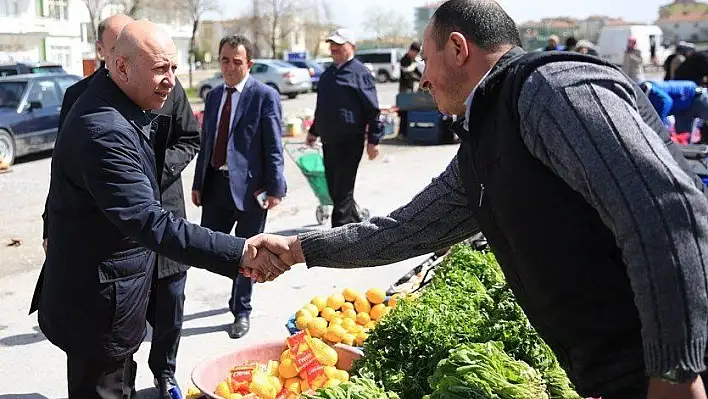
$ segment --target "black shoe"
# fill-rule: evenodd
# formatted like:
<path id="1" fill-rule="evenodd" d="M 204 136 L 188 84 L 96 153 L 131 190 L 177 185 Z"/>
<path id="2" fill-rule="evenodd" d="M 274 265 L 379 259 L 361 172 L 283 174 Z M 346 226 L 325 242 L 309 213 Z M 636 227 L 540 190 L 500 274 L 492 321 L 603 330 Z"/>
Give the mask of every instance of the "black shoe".
<path id="1" fill-rule="evenodd" d="M 250 321 L 249 317 L 240 316 L 236 318 L 233 324 L 231 325 L 230 334 L 229 334 L 232 339 L 236 339 L 241 338 L 249 332 L 250 328 Z"/>
<path id="2" fill-rule="evenodd" d="M 182 399 L 184 398 L 174 376 L 164 377 L 154 379 L 158 390 L 160 399 Z"/>

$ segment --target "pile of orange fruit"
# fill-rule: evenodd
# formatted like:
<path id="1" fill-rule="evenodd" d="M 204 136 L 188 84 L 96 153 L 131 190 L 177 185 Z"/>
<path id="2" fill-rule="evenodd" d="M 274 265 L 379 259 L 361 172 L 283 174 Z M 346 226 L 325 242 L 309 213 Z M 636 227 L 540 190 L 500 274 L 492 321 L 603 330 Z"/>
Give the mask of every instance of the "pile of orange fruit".
<path id="1" fill-rule="evenodd" d="M 392 309 L 396 306 L 400 296 L 395 295 L 387 299 L 385 293 L 377 288 L 368 289 L 364 294 L 350 288 L 346 288 L 340 293 L 335 293 L 327 297 L 323 296 L 316 296 L 307 304 L 297 311 L 295 318 L 295 323 L 298 330 L 306 331 L 313 337 L 321 338 L 330 343 L 339 343 L 362 346 L 368 336 L 367 332 Z"/>
<path id="2" fill-rule="evenodd" d="M 282 353 L 278 361 L 272 360 L 265 364 L 246 364 L 233 367 L 226 378 L 217 385 L 214 394 L 224 399 L 292 399 L 299 398 L 301 393 L 312 392 L 319 389 L 338 385 L 349 380 L 349 375 L 347 371 L 335 368 L 339 357 L 336 350 L 319 339 L 311 337 L 303 331 L 287 339 L 287 346 Z"/>

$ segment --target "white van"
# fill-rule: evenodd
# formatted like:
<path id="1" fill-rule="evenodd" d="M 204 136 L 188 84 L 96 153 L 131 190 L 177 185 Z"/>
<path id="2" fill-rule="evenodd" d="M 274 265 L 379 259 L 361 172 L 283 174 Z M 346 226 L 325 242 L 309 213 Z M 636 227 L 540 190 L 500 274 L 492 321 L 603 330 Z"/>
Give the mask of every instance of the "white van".
<path id="1" fill-rule="evenodd" d="M 400 60 L 407 51 L 406 49 L 390 48 L 378 48 L 380 49 L 359 50 L 355 51 L 355 57 L 363 63 L 369 63 L 373 65 L 376 78 L 381 84 L 389 81 L 396 81 L 400 79 Z"/>
<path id="2" fill-rule="evenodd" d="M 637 40 L 637 47 L 641 52 L 645 65 L 651 64 L 653 52 L 659 64 L 663 64 L 666 54 L 666 50 L 663 46 L 664 41 L 662 29 L 655 25 L 626 25 L 624 26 L 606 26 L 602 28 L 599 37 L 596 47 L 601 57 L 617 65 L 622 65 L 624 60 L 624 54 L 626 50 L 628 38 L 633 35 Z"/>

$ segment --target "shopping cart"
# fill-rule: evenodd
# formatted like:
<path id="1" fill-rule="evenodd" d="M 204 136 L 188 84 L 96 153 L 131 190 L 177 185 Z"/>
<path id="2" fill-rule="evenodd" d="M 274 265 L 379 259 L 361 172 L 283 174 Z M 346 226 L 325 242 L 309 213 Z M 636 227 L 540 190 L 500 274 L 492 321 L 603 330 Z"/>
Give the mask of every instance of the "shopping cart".
<path id="1" fill-rule="evenodd" d="M 316 209 L 315 215 L 318 223 L 322 226 L 330 217 L 333 203 L 329 193 L 326 178 L 321 144 L 317 143 L 310 146 L 303 142 L 284 142 L 285 151 L 299 168 L 305 177 L 318 200 L 319 204 Z M 357 203 L 356 207 L 362 220 L 368 221 L 370 218 L 370 213 L 368 209 L 362 207 L 361 209 Z"/>

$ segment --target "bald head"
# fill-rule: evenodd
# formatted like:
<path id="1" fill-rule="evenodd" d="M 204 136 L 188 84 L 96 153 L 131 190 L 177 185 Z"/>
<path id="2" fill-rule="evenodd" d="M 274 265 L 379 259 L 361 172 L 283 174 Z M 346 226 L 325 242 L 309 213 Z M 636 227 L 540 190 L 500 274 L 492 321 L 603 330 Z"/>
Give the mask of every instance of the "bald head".
<path id="1" fill-rule="evenodd" d="M 150 109 L 157 110 L 161 108 L 175 83 L 176 57 L 176 47 L 169 35 L 161 28 L 152 22 L 145 20 L 130 22 L 120 32 L 113 51 L 115 69 L 111 68 L 111 76 L 118 86 L 138 105 L 144 109 Z"/>
<path id="2" fill-rule="evenodd" d="M 176 54 L 176 48 L 170 36 L 161 28 L 157 25 L 147 20 L 138 20 L 125 25 L 121 31 L 115 46 L 115 55 L 130 59 L 145 53 L 160 52 L 164 52 L 168 54 Z"/>
<path id="3" fill-rule="evenodd" d="M 105 19 L 99 23 L 98 27 L 96 49 L 100 56 L 105 59 L 107 65 L 111 65 L 111 53 L 115 45 L 120 32 L 126 25 L 134 21 L 133 19 L 125 15 L 115 15 Z"/>

